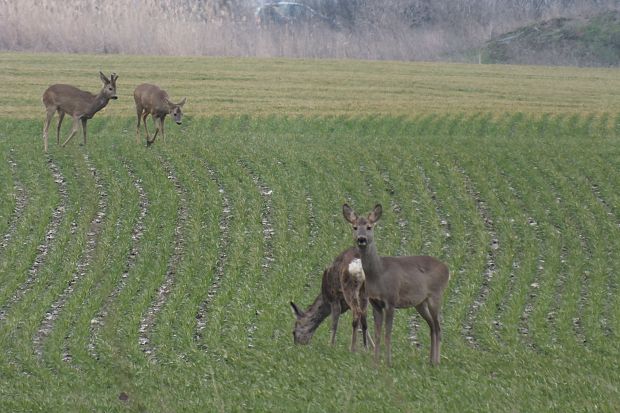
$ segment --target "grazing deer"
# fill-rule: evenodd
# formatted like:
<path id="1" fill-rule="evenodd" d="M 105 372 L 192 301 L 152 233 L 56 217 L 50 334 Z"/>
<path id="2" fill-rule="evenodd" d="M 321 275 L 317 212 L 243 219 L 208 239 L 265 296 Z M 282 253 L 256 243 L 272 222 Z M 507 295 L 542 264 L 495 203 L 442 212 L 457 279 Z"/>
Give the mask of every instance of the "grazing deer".
<path id="1" fill-rule="evenodd" d="M 368 299 L 365 292 L 364 283 L 364 276 L 359 253 L 356 248 L 349 248 L 340 254 L 329 267 L 324 270 L 322 281 L 321 292 L 316 298 L 313 304 L 303 313 L 294 303 L 290 302 L 296 320 L 293 335 L 295 344 L 308 344 L 319 325 L 331 314 L 332 318 L 331 337 L 330 342 L 334 346 L 339 316 L 351 307 L 353 313 L 351 351 L 356 351 L 356 334 L 360 323 L 362 328 L 364 348 L 368 348 L 367 338 L 373 344 L 367 331 L 366 313 L 368 304 Z"/>
<path id="2" fill-rule="evenodd" d="M 450 277 L 447 265 L 430 256 L 379 256 L 374 242 L 373 229 L 382 214 L 382 208 L 379 203 L 367 217 L 359 217 L 348 204 L 343 204 L 343 217 L 352 225 L 354 241 L 359 251 L 366 280 L 366 293 L 372 305 L 375 324 L 375 360 L 378 360 L 382 325 L 385 317 L 385 342 L 387 364 L 391 365 L 391 335 L 395 308 L 404 308 L 415 307 L 428 324 L 430 328 L 431 344 L 430 361 L 434 366 L 440 363 L 441 328 L 439 316 L 443 294 Z"/>
<path id="3" fill-rule="evenodd" d="M 73 86 L 64 84 L 56 84 L 49 87 L 44 93 L 42 97 L 42 101 L 46 108 L 47 115 L 44 127 L 43 135 L 44 139 L 44 151 L 48 152 L 48 131 L 50 124 L 56 110 L 59 115 L 57 127 L 57 143 L 60 143 L 60 130 L 65 114 L 69 114 L 73 119 L 73 126 L 70 135 L 62 145 L 64 147 L 76 133 L 78 128 L 78 120 L 81 120 L 83 136 L 83 144 L 86 145 L 87 125 L 87 121 L 107 105 L 110 99 L 117 99 L 116 88 L 116 81 L 119 77 L 114 73 L 112 73 L 109 80 L 102 72 L 99 72 L 100 78 L 103 83 L 103 87 L 97 95 L 79 89 Z"/>
<path id="4" fill-rule="evenodd" d="M 134 97 L 138 119 L 136 133 L 136 142 L 140 143 L 140 123 L 142 118 L 146 134 L 148 147 L 154 142 L 160 130 L 165 143 L 164 124 L 165 117 L 169 114 L 173 117 L 175 122 L 180 126 L 182 122 L 182 108 L 187 100 L 184 98 L 178 103 L 173 103 L 169 98 L 168 93 L 155 85 L 145 83 L 136 87 L 134 91 Z M 146 119 L 150 113 L 152 117 L 156 128 L 154 136 L 151 141 L 147 127 Z"/>

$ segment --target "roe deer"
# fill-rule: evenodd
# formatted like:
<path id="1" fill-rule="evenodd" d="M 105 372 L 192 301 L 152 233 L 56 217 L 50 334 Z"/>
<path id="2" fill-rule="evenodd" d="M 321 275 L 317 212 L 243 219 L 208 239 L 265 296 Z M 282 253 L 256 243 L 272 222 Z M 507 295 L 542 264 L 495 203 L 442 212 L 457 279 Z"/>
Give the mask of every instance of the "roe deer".
<path id="1" fill-rule="evenodd" d="M 57 127 L 57 143 L 60 143 L 60 130 L 65 114 L 69 114 L 73 119 L 73 126 L 70 135 L 62 145 L 64 147 L 75 134 L 78 128 L 78 120 L 81 120 L 83 136 L 83 144 L 86 145 L 87 125 L 87 120 L 92 118 L 95 114 L 106 106 L 110 99 L 117 99 L 116 88 L 116 81 L 119 77 L 114 73 L 112 73 L 109 80 L 102 72 L 99 72 L 100 78 L 103 83 L 103 87 L 97 95 L 79 89 L 73 86 L 64 84 L 55 84 L 46 89 L 42 97 L 42 101 L 46 108 L 47 115 L 44 127 L 43 135 L 44 139 L 44 151 L 48 152 L 48 131 L 50 124 L 56 110 L 59 115 Z"/>
<path id="2" fill-rule="evenodd" d="M 147 143 L 149 147 L 154 141 L 160 130 L 165 143 L 164 124 L 165 117 L 169 114 L 173 116 L 175 122 L 180 126 L 182 122 L 182 108 L 186 101 L 184 97 L 180 102 L 176 104 L 169 100 L 168 93 L 155 85 L 145 83 L 136 87 L 134 91 L 134 97 L 138 119 L 136 133 L 136 143 L 140 143 L 140 121 L 143 120 L 144 128 L 146 132 Z M 147 127 L 146 119 L 150 113 L 152 117 L 156 128 L 154 136 L 151 141 Z"/>
<path id="3" fill-rule="evenodd" d="M 374 345 L 368 334 L 366 316 L 368 301 L 364 286 L 364 275 L 361 267 L 360 256 L 356 248 L 349 248 L 340 254 L 323 273 L 321 291 L 311 306 L 304 313 L 294 303 L 290 302 L 296 320 L 293 335 L 295 344 L 308 344 L 315 331 L 328 315 L 332 315 L 331 337 L 330 342 L 334 346 L 339 317 L 351 307 L 353 315 L 353 328 L 351 344 L 351 351 L 355 351 L 357 329 L 361 323 L 364 347 L 367 348 L 368 344 L 367 339 Z"/>
<path id="4" fill-rule="evenodd" d="M 375 360 L 378 360 L 382 325 L 385 316 L 385 339 L 387 364 L 391 365 L 391 335 L 395 308 L 415 307 L 430 327 L 431 342 L 430 363 L 436 366 L 440 361 L 441 330 L 439 316 L 443 293 L 450 278 L 448 266 L 432 256 L 379 256 L 373 238 L 373 228 L 382 215 L 382 207 L 378 203 L 368 217 L 359 217 L 348 204 L 343 204 L 343 217 L 352 225 L 354 241 L 359 250 L 366 279 L 366 293 L 372 305 L 375 324 Z"/>

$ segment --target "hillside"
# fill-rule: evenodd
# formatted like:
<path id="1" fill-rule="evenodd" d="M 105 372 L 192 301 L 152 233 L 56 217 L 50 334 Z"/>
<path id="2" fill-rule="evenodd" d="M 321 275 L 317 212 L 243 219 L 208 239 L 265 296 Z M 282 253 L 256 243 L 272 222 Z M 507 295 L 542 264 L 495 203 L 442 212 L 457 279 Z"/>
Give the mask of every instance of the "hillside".
<path id="1" fill-rule="evenodd" d="M 610 11 L 596 16 L 580 18 L 557 18 L 529 25 L 499 36 L 487 42 L 481 54 L 482 62 L 487 63 L 567 65 L 590 66 L 620 66 L 620 12 Z"/>

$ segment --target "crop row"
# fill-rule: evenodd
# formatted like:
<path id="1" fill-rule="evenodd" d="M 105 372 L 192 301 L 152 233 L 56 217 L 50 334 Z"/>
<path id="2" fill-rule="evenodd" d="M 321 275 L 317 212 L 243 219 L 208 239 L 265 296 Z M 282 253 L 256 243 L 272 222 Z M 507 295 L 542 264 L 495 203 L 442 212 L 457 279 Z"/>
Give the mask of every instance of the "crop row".
<path id="1" fill-rule="evenodd" d="M 134 142 L 132 121 L 93 121 L 89 146 L 54 147 L 47 158 L 33 138 L 41 133 L 38 122 L 9 121 L 0 132 L 0 177 L 3 186 L 0 228 L 0 341 L 4 351 L 0 357 L 7 395 L 27 381 L 32 403 L 43 403 L 44 383 L 62 373 L 53 388 L 61 389 L 76 385 L 87 393 L 94 384 L 107 390 L 100 404 L 107 407 L 120 393 L 137 394 L 136 375 L 149 370 L 155 378 L 144 381 L 142 391 L 179 380 L 181 369 L 199 386 L 209 386 L 212 404 L 227 405 L 215 396 L 219 383 L 253 383 L 280 353 L 294 354 L 288 300 L 308 304 L 318 292 L 323 267 L 352 241 L 341 215 L 342 202 L 351 202 L 359 212 L 369 210 L 379 201 L 386 211 L 375 235 L 381 254 L 432 254 L 447 262 L 453 275 L 444 302 L 444 353 L 447 365 L 462 357 L 495 357 L 503 353 L 548 354 L 566 350 L 585 357 L 593 352 L 618 357 L 613 344 L 620 330 L 618 288 L 620 229 L 618 117 L 543 116 L 536 119 L 517 114 L 498 119 L 482 114 L 473 116 L 427 116 L 408 121 L 401 118 L 253 119 L 249 117 L 189 119 L 188 126 L 170 132 L 170 139 L 147 148 Z M 412 309 L 397 313 L 394 331 L 395 369 L 414 358 L 424 359 L 430 342 L 426 325 Z M 327 327 L 321 328 L 314 341 L 327 342 Z M 70 399 L 53 403 L 88 403 L 72 393 Z M 267 390 L 267 384 L 252 384 L 259 393 Z M 231 366 L 244 363 L 245 373 Z"/>

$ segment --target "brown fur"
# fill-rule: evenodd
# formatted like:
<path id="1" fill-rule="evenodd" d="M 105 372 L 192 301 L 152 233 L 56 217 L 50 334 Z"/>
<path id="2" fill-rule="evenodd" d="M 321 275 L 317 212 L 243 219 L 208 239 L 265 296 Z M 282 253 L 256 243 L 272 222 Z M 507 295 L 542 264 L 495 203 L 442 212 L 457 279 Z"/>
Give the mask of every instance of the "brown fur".
<path id="1" fill-rule="evenodd" d="M 140 123 L 142 118 L 146 133 L 147 143 L 149 147 L 154 141 L 160 130 L 165 143 L 164 123 L 165 117 L 169 114 L 173 117 L 175 122 L 180 125 L 182 122 L 182 108 L 186 101 L 185 97 L 181 102 L 175 104 L 170 100 L 167 92 L 155 85 L 145 83 L 136 87 L 134 91 L 134 99 L 136 106 L 137 117 L 136 142 L 139 143 L 140 139 Z M 152 139 L 150 138 L 146 123 L 149 113 L 152 117 L 156 128 L 155 133 Z"/>
<path id="2" fill-rule="evenodd" d="M 375 324 L 375 359 L 379 357 L 380 338 L 383 321 L 385 316 L 386 363 L 391 364 L 391 334 L 395 308 L 415 307 L 430 327 L 431 341 L 430 361 L 434 366 L 440 363 L 441 330 L 439 316 L 443 293 L 450 279 L 448 267 L 443 263 L 435 258 L 427 256 L 407 256 L 391 257 L 379 256 L 374 242 L 373 229 L 382 214 L 382 205 L 377 205 L 367 217 L 359 217 L 347 204 L 343 204 L 343 217 L 352 225 L 354 241 L 359 249 L 366 278 L 366 291 L 372 305 Z"/>
<path id="3" fill-rule="evenodd" d="M 86 145 L 87 127 L 87 120 L 92 118 L 95 114 L 106 106 L 110 99 L 117 99 L 116 90 L 116 81 L 118 77 L 114 72 L 109 79 L 101 72 L 99 72 L 103 87 L 97 95 L 79 89 L 73 86 L 64 84 L 56 84 L 49 87 L 44 93 L 42 97 L 42 101 L 46 108 L 47 114 L 43 132 L 44 142 L 44 151 L 48 152 L 48 130 L 55 112 L 58 112 L 59 116 L 57 127 L 57 143 L 60 143 L 60 130 L 65 114 L 69 114 L 73 119 L 73 126 L 70 135 L 62 145 L 64 147 L 75 134 L 78 127 L 78 120 L 81 120 L 83 135 L 83 144 Z"/>
<path id="4" fill-rule="evenodd" d="M 324 270 L 321 288 L 321 292 L 310 307 L 303 313 L 292 301 L 290 304 L 296 319 L 295 327 L 293 333 L 295 344 L 308 344 L 314 332 L 327 316 L 331 314 L 332 322 L 330 343 L 334 346 L 338 324 L 339 316 L 351 307 L 353 314 L 353 328 L 351 346 L 351 351 L 355 351 L 356 337 L 358 326 L 362 326 L 364 348 L 368 346 L 367 340 L 368 336 L 367 329 L 366 313 L 368 305 L 368 298 L 365 291 L 364 284 L 355 279 L 348 271 L 348 266 L 353 259 L 360 258 L 357 248 L 349 248 L 336 257 L 330 266 Z"/>

